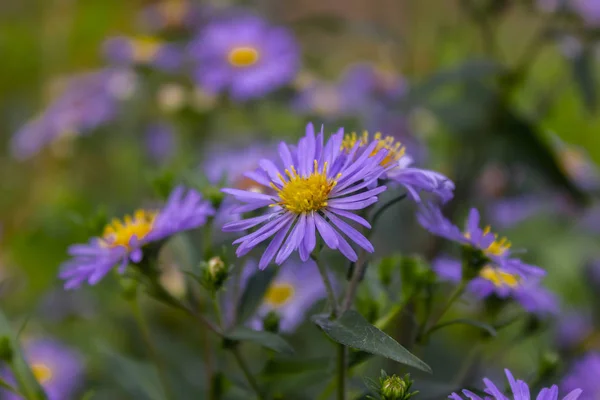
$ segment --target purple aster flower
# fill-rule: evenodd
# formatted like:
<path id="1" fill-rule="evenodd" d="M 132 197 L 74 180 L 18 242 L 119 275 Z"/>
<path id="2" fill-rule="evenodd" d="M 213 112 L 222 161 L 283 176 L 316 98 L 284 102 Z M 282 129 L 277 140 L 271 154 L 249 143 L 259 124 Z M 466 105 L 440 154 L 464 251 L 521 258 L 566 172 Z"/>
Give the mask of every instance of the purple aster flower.
<path id="1" fill-rule="evenodd" d="M 53 339 L 41 339 L 24 344 L 24 357 L 32 371 L 35 377 L 46 392 L 49 400 L 62 400 L 74 398 L 75 395 L 82 382 L 84 369 L 83 359 L 76 351 Z M 2 398 L 6 400 L 20 400 L 21 397 L 5 391 L 2 391 Z M 6 373 L 8 381 L 14 381 L 14 377 Z"/>
<path id="2" fill-rule="evenodd" d="M 480 217 L 478 210 L 474 208 L 471 209 L 468 217 L 464 232 L 444 217 L 439 207 L 432 203 L 424 203 L 417 213 L 417 218 L 420 224 L 431 233 L 449 240 L 454 241 L 462 245 L 471 247 L 479 250 L 489 259 L 490 263 L 496 267 L 501 267 L 504 271 L 509 272 L 520 273 L 532 276 L 543 276 L 546 272 L 535 266 L 527 264 L 516 258 L 511 258 L 511 243 L 504 237 L 500 238 L 495 234 L 491 232 L 490 225 L 482 229 L 479 227 Z"/>
<path id="3" fill-rule="evenodd" d="M 136 263 L 142 260 L 143 256 L 142 250 L 145 245 L 163 240 L 177 233 L 202 226 L 214 212 L 209 203 L 203 200 L 201 195 L 195 190 L 186 190 L 180 186 L 172 192 L 164 207 L 159 212 L 153 212 L 142 210 L 136 211 L 133 216 L 127 216 L 121 221 L 117 219 L 112 221 L 105 229 L 104 234 L 100 237 L 94 237 L 86 244 L 77 244 L 69 247 L 69 253 L 73 258 L 63 264 L 59 277 L 66 281 L 65 285 L 66 289 L 78 288 L 86 281 L 93 286 L 108 273 L 115 265 L 119 265 L 118 272 L 123 273 L 129 261 Z"/>
<path id="4" fill-rule="evenodd" d="M 250 322 L 253 328 L 259 330 L 263 329 L 263 320 L 271 311 L 279 317 L 279 329 L 283 332 L 292 332 L 304 321 L 306 312 L 319 300 L 326 296 L 326 291 L 317 267 L 314 261 L 310 260 L 303 262 L 295 258 L 288 260 L 280 267 L 276 277 L 272 282 L 266 292 L 262 303 L 259 307 L 256 316 Z"/>
<path id="5" fill-rule="evenodd" d="M 13 155 L 20 159 L 29 158 L 56 140 L 69 135 L 87 134 L 116 117 L 119 106 L 120 100 L 130 95 L 134 85 L 135 77 L 130 70 L 117 68 L 103 70 L 76 77 L 69 80 L 63 93 L 40 115 L 16 132 L 12 140 L 11 146 Z"/>
<path id="6" fill-rule="evenodd" d="M 581 17 L 586 24 L 591 27 L 596 27 L 600 26 L 600 3 L 596 0 L 570 0 L 569 5 L 570 8 Z"/>
<path id="7" fill-rule="evenodd" d="M 484 390 L 488 395 L 483 398 L 466 389 L 462 391 L 464 398 L 471 400 L 530 400 L 531 396 L 529 387 L 523 380 L 515 380 L 511 372 L 505 368 L 505 373 L 511 388 L 511 397 L 506 396 L 492 381 L 486 378 L 483 380 L 486 386 Z M 543 388 L 537 396 L 535 400 L 559 400 L 558 386 L 554 385 L 549 388 Z M 574 389 L 561 400 L 577 400 L 582 393 L 582 389 Z M 462 396 L 456 393 L 452 393 L 448 398 L 454 400 L 463 400 Z"/>
<path id="8" fill-rule="evenodd" d="M 173 29 L 193 29 L 197 27 L 202 20 L 202 11 L 198 4 L 188 0 L 166 0 L 150 5 L 142 10 L 140 17 L 142 24 L 147 31 L 154 32 Z"/>
<path id="9" fill-rule="evenodd" d="M 182 52 L 175 44 L 162 42 L 158 39 L 151 37 L 139 37 L 133 38 L 122 36 L 107 39 L 103 46 L 104 55 L 110 63 L 117 65 L 144 65 L 151 66 L 166 72 L 174 72 L 180 68 L 182 61 Z"/>
<path id="10" fill-rule="evenodd" d="M 292 34 L 285 28 L 271 26 L 265 21 L 257 17 L 245 15 L 233 17 L 212 22 L 202 29 L 189 46 L 190 55 L 198 64 L 194 74 L 197 82 L 205 90 L 214 94 L 228 91 L 232 98 L 239 101 L 262 96 L 292 81 L 298 70 L 300 59 L 298 46 Z"/>
<path id="11" fill-rule="evenodd" d="M 164 162 L 174 155 L 176 148 L 176 142 L 175 133 L 172 125 L 166 122 L 158 122 L 153 124 L 152 124 L 146 129 L 145 140 L 146 149 L 147 153 L 153 161 L 160 163 Z"/>
<path id="12" fill-rule="evenodd" d="M 561 348 L 571 348 L 578 345 L 591 335 L 594 329 L 592 316 L 588 313 L 579 311 L 572 310 L 560 315 L 557 322 L 555 338 L 556 341 Z"/>
<path id="13" fill-rule="evenodd" d="M 552 293 L 541 286 L 541 280 L 539 276 L 521 272 L 507 271 L 499 267 L 487 265 L 480 270 L 478 275 L 468 283 L 466 291 L 477 298 L 483 299 L 493 295 L 503 299 L 510 297 L 516 301 L 528 312 L 541 316 L 558 312 L 558 300 Z M 452 258 L 440 257 L 432 262 L 432 268 L 441 280 L 457 283 L 462 280 L 462 266 L 460 261 Z"/>
<path id="14" fill-rule="evenodd" d="M 431 193 L 439 197 L 442 202 L 447 202 L 453 197 L 454 183 L 442 174 L 427 170 L 411 167 L 413 161 L 411 157 L 406 154 L 406 148 L 399 142 L 390 136 L 384 137 L 380 133 L 376 133 L 371 141 L 368 133 L 364 132 L 360 137 L 354 133 L 345 136 L 342 145 L 343 149 L 348 153 L 358 146 L 358 150 L 353 157 L 361 157 L 364 153 L 372 155 L 379 154 L 380 150 L 385 149 L 386 155 L 381 162 L 381 166 L 385 168 L 385 172 L 382 178 L 400 184 L 406 188 L 413 199 L 419 202 L 421 201 L 419 192 L 423 191 Z M 373 144 L 375 147 L 369 150 Z"/>
<path id="15" fill-rule="evenodd" d="M 596 352 L 589 352 L 573 364 L 561 384 L 561 389 L 566 391 L 581 388 L 585 394 L 585 399 L 597 399 L 600 395 L 600 379 L 597 378 L 600 376 L 600 353 Z"/>
<path id="16" fill-rule="evenodd" d="M 282 142 L 279 147 L 280 163 L 267 159 L 260 160 L 260 170 L 247 172 L 246 176 L 275 191 L 271 194 L 229 188 L 222 191 L 245 203 L 234 210 L 241 213 L 268 207 L 269 211 L 256 217 L 229 223 L 222 227 L 224 231 L 244 231 L 262 224 L 257 230 L 236 240 L 233 244 L 240 244 L 235 254 L 242 256 L 261 243 L 272 237 L 259 263 L 259 268 L 265 268 L 274 257 L 277 264 L 281 264 L 297 249 L 302 261 L 306 261 L 316 246 L 316 231 L 322 237 L 325 244 L 332 249 L 337 249 L 349 259 L 355 261 L 358 257 L 343 235 L 345 235 L 369 253 L 374 251 L 372 244 L 356 229 L 343 220 L 348 219 L 370 229 L 368 221 L 352 212 L 368 207 L 377 201 L 377 195 L 386 190 L 386 186 L 372 187 L 384 171 L 380 164 L 387 154 L 385 149 L 372 154 L 378 144 L 374 142 L 367 146 L 360 156 L 354 157 L 359 149 L 358 143 L 349 153 L 342 151 L 343 133 L 342 128 L 324 144 L 322 131 L 315 137 L 314 127 L 310 123 L 306 129 L 306 134 L 298 143 L 297 147 L 291 147 Z"/>
<path id="17" fill-rule="evenodd" d="M 544 196 L 531 194 L 499 199 L 491 204 L 488 208 L 488 213 L 494 224 L 502 228 L 507 228 L 516 225 L 537 215 L 561 211 L 560 209 L 564 208 L 560 201 L 560 197 L 556 196 L 552 193 L 548 193 Z"/>

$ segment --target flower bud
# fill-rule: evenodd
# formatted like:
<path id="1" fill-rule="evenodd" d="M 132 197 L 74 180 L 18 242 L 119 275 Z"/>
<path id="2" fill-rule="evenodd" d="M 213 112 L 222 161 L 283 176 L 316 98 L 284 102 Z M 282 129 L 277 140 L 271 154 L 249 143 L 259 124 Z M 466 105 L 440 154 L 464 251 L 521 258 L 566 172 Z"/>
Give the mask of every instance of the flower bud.
<path id="1" fill-rule="evenodd" d="M 277 313 L 273 311 L 269 311 L 269 313 L 264 317 L 262 322 L 263 326 L 263 329 L 268 332 L 277 333 L 279 332 L 280 318 L 280 317 Z"/>
<path id="2" fill-rule="evenodd" d="M 202 285 L 208 290 L 212 292 L 215 292 L 221 289 L 228 277 L 228 269 L 221 257 L 216 256 L 209 259 L 208 262 L 203 262 L 203 273 L 201 281 Z"/>
<path id="3" fill-rule="evenodd" d="M 2 336 L 1 338 L 0 336 L 0 361 L 3 361 L 9 363 L 11 362 L 14 354 L 14 351 L 11 342 L 10 338 L 6 336 Z"/>
<path id="4" fill-rule="evenodd" d="M 383 370 L 381 373 L 380 382 L 381 386 L 380 393 L 381 397 L 385 400 L 406 400 L 419 392 L 409 392 L 413 382 L 410 378 L 410 374 L 407 374 L 402 378 L 396 375 L 388 376 Z"/>

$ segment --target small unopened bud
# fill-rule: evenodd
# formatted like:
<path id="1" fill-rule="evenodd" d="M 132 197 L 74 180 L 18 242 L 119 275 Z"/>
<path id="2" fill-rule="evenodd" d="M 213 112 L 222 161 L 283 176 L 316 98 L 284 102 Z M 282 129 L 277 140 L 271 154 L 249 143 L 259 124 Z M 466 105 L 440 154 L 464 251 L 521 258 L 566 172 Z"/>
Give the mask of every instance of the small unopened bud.
<path id="1" fill-rule="evenodd" d="M 10 338 L 6 336 L 2 336 L 1 338 L 0 336 L 0 360 L 9 363 L 11 362 L 13 357 L 14 353 Z"/>
<path id="2" fill-rule="evenodd" d="M 278 333 L 279 331 L 280 319 L 279 315 L 275 312 L 274 311 L 270 311 L 263 319 L 262 324 L 263 322 L 263 329 L 266 331 L 274 333 Z"/>
<path id="3" fill-rule="evenodd" d="M 402 378 L 396 375 L 389 376 L 383 371 L 380 379 L 381 387 L 380 394 L 384 400 L 406 400 L 419 392 L 409 392 L 413 382 L 408 374 L 403 377 Z"/>
<path id="4" fill-rule="evenodd" d="M 201 282 L 204 287 L 211 292 L 215 292 L 221 289 L 228 277 L 228 269 L 221 257 L 217 256 L 211 258 L 206 262 L 204 263 L 203 274 Z"/>

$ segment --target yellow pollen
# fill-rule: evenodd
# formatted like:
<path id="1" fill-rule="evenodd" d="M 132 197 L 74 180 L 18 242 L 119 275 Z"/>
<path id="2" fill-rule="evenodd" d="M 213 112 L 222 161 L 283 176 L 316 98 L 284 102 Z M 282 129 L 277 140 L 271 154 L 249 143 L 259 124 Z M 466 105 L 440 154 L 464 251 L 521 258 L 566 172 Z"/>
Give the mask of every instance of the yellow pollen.
<path id="1" fill-rule="evenodd" d="M 259 59 L 259 53 L 257 49 L 253 47 L 233 47 L 228 54 L 228 60 L 230 64 L 236 67 L 248 67 L 254 65 Z"/>
<path id="2" fill-rule="evenodd" d="M 155 57 L 160 49 L 161 45 L 160 41 L 154 38 L 150 37 L 139 37 L 141 38 L 132 39 L 131 44 L 133 51 L 133 58 L 136 62 L 141 63 L 146 63 L 152 61 Z"/>
<path id="3" fill-rule="evenodd" d="M 51 380 L 53 375 L 52 369 L 45 364 L 41 363 L 33 363 L 30 367 L 33 374 L 36 379 L 40 384 L 44 384 Z"/>
<path id="4" fill-rule="evenodd" d="M 377 144 L 370 154 L 370 158 L 376 155 L 383 149 L 387 150 L 387 156 L 379 163 L 383 166 L 386 166 L 391 163 L 400 160 L 405 154 L 406 149 L 402 144 L 390 136 L 383 137 L 381 133 L 377 132 L 373 137 L 373 139 Z M 341 149 L 350 152 L 358 142 L 359 147 L 367 146 L 370 142 L 369 133 L 365 131 L 359 136 L 354 132 L 350 134 L 346 134 L 342 142 Z"/>
<path id="5" fill-rule="evenodd" d="M 485 251 L 489 254 L 497 256 L 501 256 L 509 250 L 511 246 L 511 242 L 505 237 L 498 238 L 498 234 L 494 234 L 495 239 Z M 483 233 L 485 235 L 489 234 L 491 230 L 490 226 L 485 226 Z"/>
<path id="6" fill-rule="evenodd" d="M 276 308 L 283 306 L 293 298 L 295 291 L 294 286 L 289 283 L 272 283 L 268 289 L 264 297 L 264 302 L 273 307 Z"/>
<path id="7" fill-rule="evenodd" d="M 110 224 L 106 226 L 104 230 L 102 243 L 108 247 L 113 247 L 122 246 L 128 248 L 131 238 L 135 236 L 138 240 L 142 239 L 152 231 L 154 223 L 157 213 L 153 212 L 149 212 L 142 210 L 137 210 L 132 217 L 128 215 L 124 217 L 122 221 L 118 219 L 113 219 Z"/>
<path id="8" fill-rule="evenodd" d="M 279 194 L 280 201 L 276 204 L 294 213 L 299 214 L 321 210 L 328 205 L 329 194 L 335 186 L 341 175 L 340 173 L 333 179 L 327 179 L 327 172 L 328 164 L 325 162 L 321 171 L 319 171 L 317 160 L 314 160 L 314 171 L 308 176 L 300 176 L 292 165 L 291 170 L 285 169 L 286 178 L 280 174 L 279 177 L 284 186 L 281 189 L 271 182 L 271 187 Z"/>
<path id="9" fill-rule="evenodd" d="M 480 272 L 480 276 L 494 284 L 497 287 L 505 287 L 514 288 L 518 286 L 520 282 L 518 276 L 503 271 L 493 267 L 487 264 Z"/>

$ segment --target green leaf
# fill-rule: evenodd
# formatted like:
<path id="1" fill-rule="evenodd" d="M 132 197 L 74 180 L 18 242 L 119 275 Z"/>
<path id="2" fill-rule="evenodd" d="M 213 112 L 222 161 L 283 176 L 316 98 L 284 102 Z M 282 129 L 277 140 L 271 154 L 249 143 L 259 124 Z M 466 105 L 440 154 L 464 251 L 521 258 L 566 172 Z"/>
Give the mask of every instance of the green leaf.
<path id="1" fill-rule="evenodd" d="M 468 319 L 456 319 L 450 321 L 439 324 L 433 327 L 430 331 L 430 333 L 448 326 L 459 324 L 465 325 L 469 325 L 480 329 L 487 332 L 490 336 L 495 337 L 497 334 L 496 330 L 492 326 L 482 322 L 474 320 Z"/>
<path id="2" fill-rule="evenodd" d="M 596 89 L 595 72 L 595 61 L 592 52 L 588 49 L 584 49 L 572 59 L 571 66 L 573 77 L 585 105 L 590 112 L 594 112 L 598 106 L 598 98 Z"/>
<path id="3" fill-rule="evenodd" d="M 12 366 L 17 378 L 21 392 L 25 394 L 30 394 L 31 398 L 35 398 L 36 400 L 47 399 L 47 397 L 44 391 L 33 374 L 29 366 L 25 360 L 22 351 L 15 335 L 8 320 L 2 311 L 0 309 L 0 337 L 5 337 L 9 339 L 11 347 L 13 351 L 12 360 Z"/>
<path id="4" fill-rule="evenodd" d="M 250 341 L 280 353 L 289 354 L 294 354 L 294 350 L 288 342 L 278 335 L 267 331 L 257 331 L 244 327 L 238 327 L 223 335 L 228 339 L 238 341 Z"/>
<path id="5" fill-rule="evenodd" d="M 269 268 L 265 270 L 257 272 L 250 278 L 242 295 L 239 301 L 237 309 L 237 322 L 241 324 L 254 315 L 256 310 L 263 300 L 266 291 L 277 272 L 277 268 Z"/>
<path id="6" fill-rule="evenodd" d="M 328 316 L 322 314 L 314 316 L 312 319 L 331 339 L 343 345 L 388 358 L 403 364 L 431 373 L 431 368 L 425 363 L 410 352 L 385 333 L 369 323 L 357 311 L 349 310 L 344 313 L 338 320 L 330 320 Z"/>

